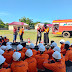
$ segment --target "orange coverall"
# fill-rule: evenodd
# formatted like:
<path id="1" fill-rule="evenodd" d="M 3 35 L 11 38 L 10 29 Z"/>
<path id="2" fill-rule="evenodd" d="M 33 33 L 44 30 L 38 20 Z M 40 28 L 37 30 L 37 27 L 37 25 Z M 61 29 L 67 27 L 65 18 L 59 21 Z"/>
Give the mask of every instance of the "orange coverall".
<path id="1" fill-rule="evenodd" d="M 35 58 L 31 57 L 29 58 L 28 58 L 24 61 L 28 62 L 28 72 L 37 72 L 37 62 Z"/>
<path id="2" fill-rule="evenodd" d="M 45 60 L 49 58 L 49 55 L 47 54 L 42 54 L 40 55 L 41 54 L 35 56 L 35 57 L 37 61 L 37 66 L 39 70 L 44 70 L 43 63 Z"/>
<path id="3" fill-rule="evenodd" d="M 13 57 L 12 56 L 14 52 L 12 51 L 7 52 L 9 51 L 5 51 L 3 55 L 4 57 L 5 59 L 6 57 L 6 61 L 8 64 L 12 63 L 12 61 Z"/>
<path id="4" fill-rule="evenodd" d="M 53 63 L 50 63 L 49 65 L 48 60 L 45 60 L 43 64 L 43 66 L 47 69 L 52 70 L 54 72 L 66 72 L 65 61 L 65 60 Z"/>
<path id="5" fill-rule="evenodd" d="M 11 70 L 14 72 L 27 72 L 28 70 L 28 63 L 25 61 L 16 61 L 12 63 L 11 66 Z"/>

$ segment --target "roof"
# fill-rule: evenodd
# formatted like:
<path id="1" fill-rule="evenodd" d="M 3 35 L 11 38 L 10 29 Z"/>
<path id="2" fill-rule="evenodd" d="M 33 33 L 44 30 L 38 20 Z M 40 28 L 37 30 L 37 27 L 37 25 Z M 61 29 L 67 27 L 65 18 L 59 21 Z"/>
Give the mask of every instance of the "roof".
<path id="1" fill-rule="evenodd" d="M 45 24 L 41 23 L 37 23 L 36 25 L 42 25 L 43 26 Z"/>
<path id="2" fill-rule="evenodd" d="M 29 25 L 23 22 L 13 22 L 8 24 L 9 25 Z"/>
<path id="3" fill-rule="evenodd" d="M 52 24 L 46 24 L 50 27 L 52 27 Z"/>
<path id="4" fill-rule="evenodd" d="M 72 22 L 72 19 L 66 19 L 64 20 L 53 20 L 53 22 Z"/>

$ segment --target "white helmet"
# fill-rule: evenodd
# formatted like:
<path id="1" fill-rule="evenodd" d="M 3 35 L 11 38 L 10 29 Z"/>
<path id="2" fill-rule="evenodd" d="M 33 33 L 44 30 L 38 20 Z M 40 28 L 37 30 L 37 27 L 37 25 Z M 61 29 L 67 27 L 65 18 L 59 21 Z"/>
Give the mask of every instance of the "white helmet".
<path id="1" fill-rule="evenodd" d="M 29 49 L 25 52 L 26 56 L 31 57 L 33 54 L 32 50 L 30 49 Z"/>
<path id="2" fill-rule="evenodd" d="M 6 46 L 2 45 L 1 48 L 3 50 L 7 49 L 6 48 Z"/>
<path id="3" fill-rule="evenodd" d="M 54 47 L 53 51 L 54 50 L 55 51 L 61 52 L 61 50 L 58 46 Z"/>
<path id="4" fill-rule="evenodd" d="M 29 47 L 32 48 L 34 48 L 34 44 L 32 42 Z"/>
<path id="5" fill-rule="evenodd" d="M 5 62 L 6 59 L 1 55 L 0 56 L 0 65 Z"/>
<path id="6" fill-rule="evenodd" d="M 10 45 L 12 43 L 8 42 L 7 41 L 6 45 Z"/>
<path id="7" fill-rule="evenodd" d="M 7 45 L 6 48 L 6 50 L 12 49 L 13 48 L 9 45 Z"/>
<path id="8" fill-rule="evenodd" d="M 56 51 L 52 54 L 53 58 L 57 59 L 61 59 L 61 55 L 60 52 Z"/>
<path id="9" fill-rule="evenodd" d="M 0 54 L 1 56 L 4 52 L 1 48 L 0 50 Z"/>
<path id="10" fill-rule="evenodd" d="M 65 40 L 63 39 L 60 40 L 61 43 L 65 43 Z"/>
<path id="11" fill-rule="evenodd" d="M 67 41 L 64 43 L 70 45 L 70 43 L 71 42 Z"/>
<path id="12" fill-rule="evenodd" d="M 17 50 L 19 50 L 23 48 L 24 47 L 20 44 L 18 45 L 17 46 Z"/>
<path id="13" fill-rule="evenodd" d="M 40 45 L 42 46 L 39 47 L 39 51 L 45 51 L 45 46 Z"/>
<path id="14" fill-rule="evenodd" d="M 50 45 L 53 47 L 56 47 L 57 45 L 58 44 L 54 42 Z"/>
<path id="15" fill-rule="evenodd" d="M 42 44 L 43 47 L 43 44 L 41 43 L 39 43 L 38 46 L 39 48 Z"/>
<path id="16" fill-rule="evenodd" d="M 16 61 L 21 57 L 21 53 L 18 52 L 14 52 L 13 56 L 13 60 Z"/>

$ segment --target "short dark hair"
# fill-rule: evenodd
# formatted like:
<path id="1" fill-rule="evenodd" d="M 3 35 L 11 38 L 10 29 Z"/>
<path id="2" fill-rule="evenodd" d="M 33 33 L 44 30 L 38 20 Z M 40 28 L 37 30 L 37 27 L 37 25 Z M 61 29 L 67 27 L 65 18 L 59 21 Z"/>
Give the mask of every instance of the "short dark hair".
<path id="1" fill-rule="evenodd" d="M 51 44 L 54 42 L 52 39 Z"/>
<path id="2" fill-rule="evenodd" d="M 67 51 L 69 49 L 69 45 L 67 44 L 66 43 L 64 47 Z"/>
<path id="3" fill-rule="evenodd" d="M 23 27 L 22 26 L 22 28 L 23 28 Z"/>
<path id="4" fill-rule="evenodd" d="M 26 42 L 20 44 L 24 47 L 26 46 Z"/>

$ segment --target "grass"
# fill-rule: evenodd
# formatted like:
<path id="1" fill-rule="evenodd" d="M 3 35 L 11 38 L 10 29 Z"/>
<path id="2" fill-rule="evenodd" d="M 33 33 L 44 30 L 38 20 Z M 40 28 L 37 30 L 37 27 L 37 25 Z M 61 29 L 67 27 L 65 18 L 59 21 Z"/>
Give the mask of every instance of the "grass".
<path id="1" fill-rule="evenodd" d="M 28 38 L 30 38 L 30 41 L 34 43 L 36 42 L 37 34 L 38 33 L 34 30 L 28 30 L 30 31 L 25 31 L 24 34 L 23 38 L 25 42 L 26 41 L 27 41 Z M 50 32 L 49 35 L 50 42 L 52 40 L 54 40 L 58 45 L 59 46 L 60 46 L 59 41 L 62 39 L 64 39 L 66 42 L 67 40 L 71 42 L 69 43 L 72 43 L 72 38 L 63 38 L 62 36 L 56 35 L 55 35 Z M 5 30 L 0 30 L 0 35 L 5 36 L 7 36 L 7 39 L 8 37 L 11 43 L 13 40 L 13 31 Z M 17 41 L 21 41 L 19 39 L 19 34 L 17 37 Z M 44 39 L 43 36 L 44 38 L 43 34 L 44 35 L 42 32 L 42 40 Z"/>

